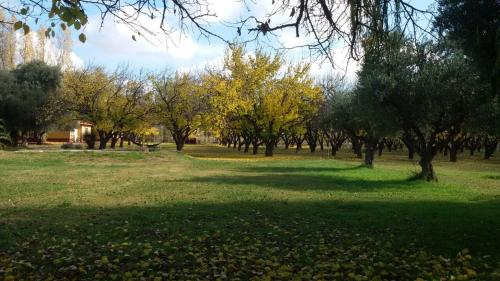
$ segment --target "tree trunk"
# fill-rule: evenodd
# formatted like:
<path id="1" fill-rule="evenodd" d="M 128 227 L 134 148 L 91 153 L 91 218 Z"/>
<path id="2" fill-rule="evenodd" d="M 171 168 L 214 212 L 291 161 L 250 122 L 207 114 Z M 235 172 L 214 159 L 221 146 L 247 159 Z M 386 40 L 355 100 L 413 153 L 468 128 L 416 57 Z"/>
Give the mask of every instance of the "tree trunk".
<path id="1" fill-rule="evenodd" d="M 124 137 L 123 134 L 120 138 L 120 140 L 119 147 L 122 148 L 124 147 Z"/>
<path id="2" fill-rule="evenodd" d="M 176 150 L 178 151 L 182 151 L 182 150 L 184 146 L 184 142 L 182 141 L 177 143 L 176 144 Z"/>
<path id="3" fill-rule="evenodd" d="M 415 148 L 414 143 L 409 133 L 404 133 L 401 139 L 405 146 L 407 147 L 408 151 L 408 159 L 412 160 L 413 158 L 414 160 Z"/>
<path id="4" fill-rule="evenodd" d="M 335 157 L 338 150 L 338 148 L 335 144 L 333 140 L 334 139 L 330 139 L 329 141 L 331 149 L 331 156 L 334 157 Z"/>
<path id="5" fill-rule="evenodd" d="M 252 146 L 253 150 L 253 155 L 259 154 L 258 153 L 258 149 L 259 145 L 257 144 L 253 144 L 253 148 Z"/>
<path id="6" fill-rule="evenodd" d="M 428 156 L 421 156 L 419 163 L 421 167 L 421 176 L 424 180 L 429 181 L 437 181 L 437 178 L 433 168 L 432 161 L 432 157 Z"/>
<path id="7" fill-rule="evenodd" d="M 178 151 L 182 151 L 183 148 L 187 137 L 189 134 L 190 133 L 183 134 L 181 130 L 176 130 L 178 131 L 173 130 L 172 132 L 172 136 L 176 145 L 176 150 Z"/>
<path id="8" fill-rule="evenodd" d="M 259 154 L 258 153 L 258 149 L 260 145 L 259 140 L 258 138 L 254 137 L 252 141 L 252 143 L 253 155 Z"/>
<path id="9" fill-rule="evenodd" d="M 365 148 L 365 152 L 364 165 L 370 168 L 374 167 L 373 166 L 375 150 L 375 145 L 373 144 L 377 142 L 373 142 L 367 141 L 365 144 L 366 150 Z"/>
<path id="10" fill-rule="evenodd" d="M 237 150 L 240 151 L 241 151 L 241 149 L 243 145 L 243 142 L 239 137 L 238 142 L 238 146 Z"/>
<path id="11" fill-rule="evenodd" d="M 415 152 L 413 146 L 409 146 L 408 149 L 408 159 L 413 160 L 414 158 L 414 156 Z"/>
<path id="12" fill-rule="evenodd" d="M 452 143 L 450 148 L 449 161 L 452 162 L 456 162 L 457 160 L 457 156 L 459 148 L 458 145 L 456 145 Z"/>
<path id="13" fill-rule="evenodd" d="M 110 133 L 106 133 L 105 131 L 98 131 L 99 135 L 99 150 L 101 150 L 106 149 L 107 143 L 109 140 L 111 136 L 110 137 Z"/>
<path id="14" fill-rule="evenodd" d="M 22 143 L 20 144 L 24 147 L 28 147 L 29 145 L 27 133 L 23 132 L 22 131 L 21 137 Z"/>
<path id="15" fill-rule="evenodd" d="M 315 140 L 314 142 L 308 143 L 309 145 L 310 152 L 313 153 L 316 151 L 317 144 Z"/>
<path id="16" fill-rule="evenodd" d="M 296 143 L 296 153 L 298 153 L 302 148 L 302 141 L 298 140 Z"/>
<path id="17" fill-rule="evenodd" d="M 37 146 L 38 145 L 42 145 L 43 143 L 43 137 L 45 133 L 46 132 L 38 132 L 40 133 L 36 133 Z"/>
<path id="18" fill-rule="evenodd" d="M 493 154 L 495 151 L 498 145 L 498 139 L 493 139 L 495 140 L 486 140 L 484 144 L 484 159 L 486 160 L 490 159 Z"/>
<path id="19" fill-rule="evenodd" d="M 118 139 L 118 134 L 113 134 L 113 136 L 111 138 L 110 148 L 115 149 L 116 143 L 117 143 L 119 138 Z"/>
<path id="20" fill-rule="evenodd" d="M 357 158 L 362 159 L 362 149 L 361 151 L 362 143 L 360 141 L 355 138 L 351 139 L 352 144 L 352 148 L 357 157 Z"/>
<path id="21" fill-rule="evenodd" d="M 318 130 L 312 128 L 308 128 L 307 132 L 305 135 L 305 137 L 309 147 L 311 153 L 313 153 L 316 151 L 318 136 Z"/>
<path id="22" fill-rule="evenodd" d="M 288 141 L 286 141 L 284 140 L 285 149 L 287 149 L 285 150 L 289 149 L 290 142 Z"/>
<path id="23" fill-rule="evenodd" d="M 380 142 L 378 146 L 378 155 L 381 156 L 382 156 L 382 154 L 384 147 L 384 143 L 382 142 Z"/>
<path id="24" fill-rule="evenodd" d="M 270 157 L 273 156 L 273 152 L 275 147 L 275 142 L 271 140 L 265 143 L 265 155 L 266 157 Z"/>

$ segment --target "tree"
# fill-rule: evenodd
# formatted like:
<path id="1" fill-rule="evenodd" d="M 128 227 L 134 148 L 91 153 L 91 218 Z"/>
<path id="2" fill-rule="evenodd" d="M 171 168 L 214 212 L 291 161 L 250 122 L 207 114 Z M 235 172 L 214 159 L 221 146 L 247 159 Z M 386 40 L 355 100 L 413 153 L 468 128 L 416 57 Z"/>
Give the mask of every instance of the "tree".
<path id="1" fill-rule="evenodd" d="M 3 120 L 0 119 L 0 149 L 4 149 L 7 145 L 11 143 L 11 140 L 7 130 L 4 124 Z"/>
<path id="2" fill-rule="evenodd" d="M 42 27 L 37 32 L 37 44 L 35 54 L 36 59 L 43 62 L 46 62 L 46 47 L 47 39 L 45 34 L 46 30 Z"/>
<path id="3" fill-rule="evenodd" d="M 361 59 L 363 55 L 361 44 L 368 37 L 376 37 L 383 40 L 386 31 L 391 30 L 398 32 L 400 36 L 409 34 L 414 35 L 429 32 L 427 27 L 421 25 L 418 18 L 423 16 L 428 17 L 433 15 L 430 11 L 418 9 L 408 1 L 402 0 L 377 0 L 349 1 L 309 0 L 295 0 L 291 1 L 272 1 L 273 7 L 272 12 L 261 18 L 251 15 L 237 24 L 239 32 L 246 27 L 251 32 L 264 35 L 273 34 L 280 30 L 293 29 L 296 36 L 309 36 L 310 40 L 301 46 L 306 47 L 310 50 L 315 51 L 324 56 L 335 66 L 333 55 L 335 50 L 334 46 L 341 40 L 349 49 L 349 56 L 357 60 Z"/>
<path id="4" fill-rule="evenodd" d="M 262 139 L 266 147 L 265 156 L 272 156 L 277 143 L 282 133 L 289 128 L 304 122 L 306 118 L 311 122 L 315 115 L 321 97 L 319 89 L 313 86 L 312 79 L 308 76 L 309 70 L 309 65 L 299 65 L 294 67 L 290 67 L 285 75 L 277 81 L 271 80 L 271 84 L 265 85 L 265 87 L 256 101 L 263 113 L 261 122 L 262 126 Z M 257 54 L 256 59 L 259 59 Z"/>
<path id="5" fill-rule="evenodd" d="M 477 73 L 470 65 L 470 60 L 459 51 L 445 41 L 438 44 L 427 43 L 415 44 L 402 40 L 397 36 L 392 36 L 390 40 L 384 42 L 384 52 L 373 62 L 377 69 L 371 73 L 373 83 L 377 83 L 376 91 L 373 91 L 375 105 L 381 105 L 389 116 L 393 116 L 399 127 L 405 134 L 407 141 L 411 142 L 416 152 L 420 157 L 421 177 L 429 181 L 437 179 L 432 163 L 433 158 L 439 150 L 440 138 L 446 133 L 457 127 L 462 127 L 465 121 L 470 118 L 474 108 L 484 101 L 485 91 Z"/>
<path id="6" fill-rule="evenodd" d="M 500 35 L 499 26 L 500 2 L 496 0 L 475 1 L 465 0 L 438 0 L 438 15 L 435 21 L 435 25 L 438 30 L 452 40 L 458 42 L 460 46 L 468 56 L 472 57 L 476 66 L 481 72 L 483 77 L 491 83 L 491 89 L 494 94 L 498 95 L 500 90 Z"/>
<path id="7" fill-rule="evenodd" d="M 396 126 L 390 112 L 385 106 L 380 106 L 378 92 L 384 91 L 386 86 L 383 79 L 381 79 L 378 73 L 380 70 L 380 62 L 383 50 L 378 48 L 378 41 L 376 46 L 365 46 L 365 50 L 366 54 L 361 69 L 358 74 L 358 82 L 353 93 L 354 113 L 355 122 L 358 129 L 359 138 L 362 140 L 365 148 L 365 157 L 364 164 L 369 167 L 373 166 L 375 151 L 385 137 L 394 135 L 396 130 Z"/>
<path id="8" fill-rule="evenodd" d="M 0 69 L 10 70 L 15 68 L 15 60 L 17 40 L 12 25 L 6 25 L 0 24 Z M 2 10 L 0 10 L 0 22 L 5 21 L 5 16 Z M 15 21 L 15 18 L 11 19 Z"/>
<path id="9" fill-rule="evenodd" d="M 35 52 L 33 44 L 33 35 L 34 34 L 30 33 L 23 37 L 22 46 L 22 48 L 20 53 L 21 57 L 21 61 L 22 63 L 26 63 L 30 62 L 35 59 Z"/>
<path id="10" fill-rule="evenodd" d="M 63 76 L 62 88 L 57 98 L 59 108 L 66 112 L 71 112 L 73 120 L 77 120 L 86 121 L 92 123 L 93 129 L 99 132 L 100 142 L 100 148 L 105 148 L 106 139 L 111 138 L 105 133 L 111 131 L 111 124 L 107 114 L 108 104 L 110 107 L 113 83 L 102 67 L 88 66 L 85 69 L 66 71 Z M 94 143 L 90 139 L 88 143 Z"/>
<path id="11" fill-rule="evenodd" d="M 472 116 L 472 118 L 467 121 L 467 129 L 474 134 L 475 138 L 473 139 L 474 143 L 472 149 L 476 148 L 483 145 L 484 151 L 484 159 L 490 159 L 500 143 L 500 97 L 493 97 L 489 102 L 485 102 L 476 108 Z M 470 151 L 473 153 L 473 150 Z"/>
<path id="12" fill-rule="evenodd" d="M 51 25 L 46 28 L 46 36 L 55 37 L 58 26 L 63 31 L 72 28 L 80 32 L 88 23 L 88 11 L 100 11 L 101 26 L 108 17 L 117 22 L 124 24 L 135 34 L 131 38 L 136 41 L 136 36 L 153 36 L 157 34 L 139 18 L 157 19 L 159 27 L 164 34 L 171 35 L 175 27 L 182 32 L 193 29 L 199 31 L 201 35 L 217 37 L 225 41 L 222 37 L 211 31 L 209 27 L 209 20 L 217 17 L 211 10 L 207 0 L 177 0 L 160 2 L 153 0 L 149 0 L 132 3 L 127 1 L 91 1 L 87 0 L 73 1 L 60 0 L 36 2 L 28 0 L 0 3 L 0 8 L 21 19 L 9 22 L 0 19 L 0 24 L 13 24 L 16 29 L 23 29 L 25 34 L 29 33 L 32 21 L 38 22 L 39 18 L 48 17 Z M 78 39 L 82 42 L 86 41 L 85 33 L 81 33 Z"/>
<path id="13" fill-rule="evenodd" d="M 67 69 L 72 67 L 71 55 L 73 42 L 72 43 L 71 32 L 69 29 L 65 29 L 57 38 L 56 42 L 59 52 L 57 55 L 57 65 L 58 65 L 63 69 Z"/>
<path id="14" fill-rule="evenodd" d="M 139 135 L 144 136 L 152 134 L 153 114 L 155 107 L 153 100 L 152 93 L 146 89 L 148 82 L 145 76 L 141 73 L 134 75 L 131 71 L 126 68 L 118 68 L 113 75 L 115 92 L 111 98 L 114 101 L 108 111 L 111 124 L 113 124 L 112 131 L 109 135 L 111 136 L 111 148 L 114 148 L 119 138 L 121 139 L 120 147 L 123 147 L 123 141 L 124 135 Z"/>
<path id="15" fill-rule="evenodd" d="M 99 135 L 99 149 L 105 149 L 111 139 L 113 149 L 121 134 L 142 130 L 149 117 L 153 107 L 150 93 L 146 89 L 146 79 L 140 75 L 134 76 L 125 68 L 119 68 L 109 75 L 102 67 L 88 66 L 84 69 L 66 71 L 63 77 L 63 86 L 58 96 L 57 101 L 61 110 L 72 113 L 72 120 L 86 121 L 92 123 L 95 135 Z M 88 143 L 92 145 L 96 136 L 89 135 Z"/>
<path id="16" fill-rule="evenodd" d="M 254 56 L 246 55 L 243 46 L 233 46 L 226 54 L 224 71 L 212 80 L 219 80 L 219 83 L 210 82 L 213 89 L 211 99 L 212 106 L 217 112 L 222 114 L 220 125 L 226 126 L 220 130 L 225 132 L 225 137 L 235 144 L 243 139 L 246 152 L 251 143 L 253 147 L 253 153 L 257 155 L 259 146 L 264 144 L 266 148 L 265 156 L 272 156 L 279 139 L 293 127 L 305 121 L 304 116 L 314 116 L 321 97 L 319 89 L 313 86 L 312 80 L 309 76 L 309 65 L 289 66 L 280 73 L 280 69 L 285 68 L 280 54 L 273 56 L 265 53 L 261 50 L 257 50 Z"/>
<path id="17" fill-rule="evenodd" d="M 321 81 L 321 86 L 325 100 L 324 104 L 320 110 L 320 126 L 329 144 L 331 150 L 331 154 L 334 158 L 338 151 L 349 138 L 352 118 L 351 115 L 351 100 L 350 96 L 352 92 L 351 86 L 341 76 L 326 76 Z"/>
<path id="18" fill-rule="evenodd" d="M 376 32 L 380 33 L 381 28 L 388 30 L 397 30 L 404 34 L 415 34 L 428 31 L 420 24 L 419 15 L 431 16 L 430 12 L 418 9 L 407 0 L 373 0 L 353 1 L 307 0 L 271 1 L 271 13 L 261 18 L 262 5 L 270 5 L 262 3 L 251 11 L 245 0 L 241 0 L 241 5 L 246 7 L 249 14 L 247 18 L 233 24 L 234 31 L 239 35 L 245 34 L 242 29 L 248 29 L 252 40 L 262 34 L 266 35 L 282 29 L 293 29 L 298 37 L 302 35 L 308 36 L 313 40 L 305 45 L 311 50 L 317 50 L 333 63 L 333 45 L 341 39 L 350 49 L 350 56 L 357 59 L 361 58 L 359 46 L 368 30 L 372 33 Z M 147 0 L 135 2 L 106 0 L 102 1 L 81 0 L 76 2 L 60 0 L 37 2 L 23 0 L 12 3 L 0 3 L 0 7 L 22 19 L 16 22 L 16 28 L 23 28 L 26 34 L 30 29 L 28 20 L 47 15 L 51 20 L 51 26 L 47 28 L 47 35 L 55 37 L 56 24 L 64 30 L 71 27 L 78 31 L 88 23 L 88 11 L 100 11 L 101 27 L 107 18 L 125 24 L 134 34 L 131 39 L 136 41 L 136 36 L 152 36 L 157 35 L 142 18 L 157 19 L 159 27 L 167 36 L 177 29 L 181 33 L 194 30 L 206 37 L 214 37 L 229 43 L 224 37 L 210 29 L 210 20 L 217 16 L 211 9 L 211 3 L 207 0 L 183 0 L 163 1 Z M 81 33 L 79 38 L 83 43 L 86 39 L 85 34 Z"/>
<path id="19" fill-rule="evenodd" d="M 60 72 L 58 67 L 49 66 L 42 62 L 37 61 L 33 61 L 29 63 L 20 65 L 8 74 L 4 72 L 2 86 L 3 106 L 0 110 L 0 117 L 4 119 L 7 127 L 11 132 L 13 142 L 16 144 L 20 136 L 25 144 L 30 133 L 36 138 L 38 143 L 42 143 L 42 138 L 47 128 L 52 121 L 54 116 L 51 109 L 49 108 L 51 99 L 54 97 L 60 83 Z"/>
<path id="20" fill-rule="evenodd" d="M 203 115 L 207 112 L 208 96 L 196 79 L 188 74 L 176 73 L 173 75 L 167 72 L 163 72 L 150 78 L 157 107 L 158 122 L 164 125 L 171 133 L 176 145 L 176 150 L 181 151 L 190 134 L 196 131 L 203 121 Z"/>

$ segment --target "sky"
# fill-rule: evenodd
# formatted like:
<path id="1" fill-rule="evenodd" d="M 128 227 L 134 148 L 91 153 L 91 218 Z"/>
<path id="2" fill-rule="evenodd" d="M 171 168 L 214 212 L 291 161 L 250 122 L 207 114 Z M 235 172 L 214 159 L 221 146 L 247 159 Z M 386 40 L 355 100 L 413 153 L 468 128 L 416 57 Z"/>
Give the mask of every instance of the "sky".
<path id="1" fill-rule="evenodd" d="M 106 18 L 101 29 L 100 13 L 90 10 L 89 15 L 89 22 L 84 30 L 88 41 L 84 43 L 79 42 L 77 38 L 78 34 L 74 32 L 73 37 L 75 37 L 72 57 L 75 65 L 80 66 L 90 63 L 104 66 L 109 69 L 125 64 L 137 68 L 153 71 L 166 69 L 184 71 L 194 71 L 202 69 L 206 66 L 221 66 L 227 44 L 216 38 L 206 38 L 199 36 L 199 32 L 195 31 L 182 34 L 175 30 L 168 39 L 163 35 L 158 35 L 147 40 L 143 37 L 136 37 L 136 41 L 132 40 L 132 33 L 125 25 L 115 23 L 111 17 Z M 261 0 L 247 1 L 249 7 L 245 7 L 240 1 L 230 0 L 208 0 L 211 10 L 218 16 L 210 21 L 210 29 L 219 35 L 230 40 L 237 39 L 236 29 L 225 26 L 224 22 L 234 22 L 249 15 L 248 10 L 259 18 L 263 18 L 272 9 L 271 0 Z M 315 77 L 333 73 L 345 75 L 349 78 L 353 78 L 360 65 L 354 61 L 347 59 L 347 49 L 340 42 L 334 49 L 334 59 L 337 66 L 333 68 L 328 62 L 322 62 L 316 57 L 311 57 L 308 51 L 304 49 L 295 49 L 285 53 L 287 61 L 294 63 L 302 61 L 311 63 L 311 72 Z M 275 33 L 277 37 L 266 37 L 247 46 L 247 50 L 251 52 L 260 47 L 269 52 L 273 52 L 273 47 L 279 46 L 278 41 L 287 47 L 298 45 L 312 39 L 303 36 L 296 38 L 293 29 Z M 154 32 L 159 32 L 159 21 L 140 17 L 139 22 L 148 27 Z M 411 0 L 414 6 L 425 9 L 435 1 L 432 0 Z M 170 21 L 174 28 L 176 21 Z"/>

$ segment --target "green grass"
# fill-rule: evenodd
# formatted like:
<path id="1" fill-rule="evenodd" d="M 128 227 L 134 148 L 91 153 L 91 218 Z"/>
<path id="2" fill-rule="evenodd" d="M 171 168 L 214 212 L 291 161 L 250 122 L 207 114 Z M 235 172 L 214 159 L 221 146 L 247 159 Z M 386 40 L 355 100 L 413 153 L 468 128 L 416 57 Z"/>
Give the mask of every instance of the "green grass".
<path id="1" fill-rule="evenodd" d="M 418 277 L 428 280 L 468 279 L 495 280 L 500 277 L 500 162 L 497 156 L 489 161 L 462 156 L 456 164 L 439 157 L 435 162 L 439 183 L 429 183 L 411 179 L 419 166 L 394 151 L 376 159 L 374 170 L 365 168 L 347 151 L 342 151 L 337 160 L 329 159 L 324 152 L 311 153 L 280 150 L 272 159 L 244 154 L 228 148 L 192 145 L 186 147 L 184 153 L 176 153 L 170 145 L 157 152 L 0 152 L 0 279 L 64 279 L 109 280 L 162 278 L 166 280 L 191 279 L 289 279 L 293 276 L 305 279 L 350 280 L 414 280 Z"/>

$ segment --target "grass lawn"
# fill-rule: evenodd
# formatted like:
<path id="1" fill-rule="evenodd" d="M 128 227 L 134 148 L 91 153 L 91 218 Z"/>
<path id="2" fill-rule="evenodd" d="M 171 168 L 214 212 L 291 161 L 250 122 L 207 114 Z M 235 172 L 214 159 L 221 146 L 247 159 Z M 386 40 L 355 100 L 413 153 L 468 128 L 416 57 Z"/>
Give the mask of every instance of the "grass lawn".
<path id="1" fill-rule="evenodd" d="M 418 169 L 417 164 L 394 152 L 376 159 L 374 170 L 361 167 L 348 151 L 341 152 L 335 161 L 319 150 L 316 154 L 279 150 L 273 158 L 248 155 L 223 147 L 191 145 L 182 153 L 175 152 L 172 146 L 166 146 L 157 152 L 0 152 L 0 280 L 257 280 L 500 280 L 500 160 L 497 153 L 489 162 L 473 156 L 451 164 L 443 158 L 436 159 L 435 167 L 440 182 L 430 183 L 410 179 Z"/>

